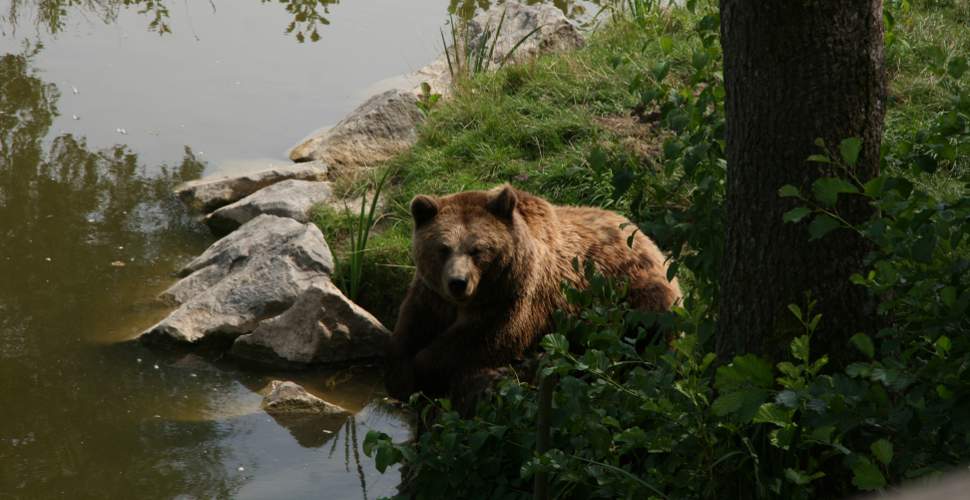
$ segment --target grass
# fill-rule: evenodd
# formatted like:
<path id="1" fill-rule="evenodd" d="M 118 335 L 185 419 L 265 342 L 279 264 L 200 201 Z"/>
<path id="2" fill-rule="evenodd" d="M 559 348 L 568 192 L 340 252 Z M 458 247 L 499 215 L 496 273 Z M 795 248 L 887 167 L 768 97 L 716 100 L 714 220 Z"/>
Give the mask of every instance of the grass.
<path id="1" fill-rule="evenodd" d="M 655 11 L 653 21 L 640 24 L 620 19 L 592 34 L 585 48 L 567 55 L 545 55 L 532 62 L 474 76 L 460 86 L 449 100 L 441 102 L 428 114 L 415 147 L 370 174 L 376 179 L 388 168 L 395 172 L 385 190 L 385 214 L 367 249 L 359 302 L 391 326 L 411 275 L 409 200 L 416 194 L 442 194 L 490 187 L 505 182 L 541 195 L 556 203 L 597 205 L 625 212 L 625 201 L 611 199 L 609 165 L 628 161 L 649 169 L 662 138 L 649 124 L 641 124 L 630 116 L 640 97 L 629 91 L 631 80 L 651 74 L 649 70 L 664 59 L 688 60 L 698 41 L 689 39 L 691 18 L 678 9 L 667 12 Z M 887 142 L 915 133 L 935 118 L 949 97 L 936 74 L 926 70 L 920 48 L 937 44 L 952 54 L 970 54 L 970 7 L 966 0 L 957 0 L 948 4 L 917 2 L 909 14 L 896 20 L 896 40 L 887 49 L 891 96 L 886 122 Z M 339 215 L 320 212 L 316 218 L 339 253 L 348 251 L 345 223 Z M 962 194 L 953 177 L 966 178 L 966 167 L 961 164 L 924 181 L 923 185 Z M 663 38 L 673 39 L 673 43 L 661 48 Z M 675 74 L 667 78 L 686 78 Z"/>

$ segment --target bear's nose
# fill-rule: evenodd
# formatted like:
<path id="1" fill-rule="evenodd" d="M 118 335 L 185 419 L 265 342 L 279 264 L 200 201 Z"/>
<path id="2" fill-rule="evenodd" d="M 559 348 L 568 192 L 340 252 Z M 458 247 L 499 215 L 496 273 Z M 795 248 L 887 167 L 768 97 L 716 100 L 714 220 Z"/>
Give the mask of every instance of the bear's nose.
<path id="1" fill-rule="evenodd" d="M 449 290 L 454 296 L 459 297 L 463 297 L 466 291 L 468 283 L 467 279 L 459 278 L 450 278 L 448 284 Z"/>

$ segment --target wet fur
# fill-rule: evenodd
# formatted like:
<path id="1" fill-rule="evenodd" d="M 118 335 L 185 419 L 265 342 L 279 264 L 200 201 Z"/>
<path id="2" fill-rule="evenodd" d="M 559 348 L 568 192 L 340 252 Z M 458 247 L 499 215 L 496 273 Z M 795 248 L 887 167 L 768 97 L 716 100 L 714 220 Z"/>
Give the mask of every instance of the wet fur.
<path id="1" fill-rule="evenodd" d="M 625 217 L 598 208 L 555 206 L 536 196 L 504 185 L 490 191 L 469 191 L 439 198 L 419 196 L 411 203 L 415 221 L 413 248 L 417 271 L 404 302 L 387 351 L 386 386 L 392 396 L 405 400 L 412 392 L 421 391 L 433 396 L 459 396 L 478 375 L 520 359 L 551 328 L 552 312 L 569 307 L 560 288 L 564 281 L 580 287 L 585 286 L 582 270 L 575 272 L 572 260 L 591 261 L 603 275 L 629 280 L 631 305 L 648 311 L 667 310 L 682 297 L 676 281 L 667 281 L 664 255 L 650 239 L 637 230 L 631 247 L 626 243 L 636 227 Z M 445 273 L 467 273 L 475 281 L 470 299 L 457 300 L 448 292 Z M 470 258 L 467 251 L 487 249 Z"/>

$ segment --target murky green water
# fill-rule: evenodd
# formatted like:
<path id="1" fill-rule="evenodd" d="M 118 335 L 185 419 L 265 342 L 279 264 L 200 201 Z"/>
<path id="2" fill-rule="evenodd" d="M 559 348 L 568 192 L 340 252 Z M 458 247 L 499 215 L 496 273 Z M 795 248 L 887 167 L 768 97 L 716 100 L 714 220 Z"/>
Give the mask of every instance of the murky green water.
<path id="1" fill-rule="evenodd" d="M 436 54 L 436 28 L 446 13 L 441 1 L 409 2 L 362 0 L 317 9 L 331 24 L 317 20 L 318 42 L 298 43 L 296 32 L 312 37 L 313 26 L 306 22 L 285 33 L 294 16 L 281 3 L 260 1 L 166 2 L 167 15 L 160 18 L 172 33 L 159 36 L 154 12 L 138 13 L 145 5 L 125 8 L 120 1 L 34 2 L 0 1 L 0 498 L 371 498 L 392 492 L 397 477 L 378 474 L 359 446 L 371 427 L 407 436 L 407 422 L 383 405 L 376 369 L 298 374 L 294 377 L 322 397 L 358 412 L 348 421 L 276 421 L 259 409 L 260 392 L 271 378 L 295 375 L 256 372 L 198 354 L 165 354 L 126 341 L 167 313 L 153 298 L 174 281 L 171 274 L 183 262 L 202 251 L 212 239 L 169 194 L 174 183 L 206 173 L 258 167 L 285 160 L 285 149 L 311 130 L 339 119 L 365 97 L 367 86 L 383 78 L 419 67 Z"/>
<path id="2" fill-rule="evenodd" d="M 129 341 L 168 312 L 154 298 L 174 281 L 172 272 L 211 243 L 212 237 L 170 195 L 175 183 L 205 174 L 242 171 L 285 162 L 286 148 L 317 127 L 334 123 L 372 93 L 375 82 L 419 68 L 441 50 L 438 29 L 449 10 L 470 13 L 490 2 L 458 0 L 302 0 L 120 1 L 0 0 L 0 498 L 374 498 L 392 493 L 398 476 L 378 474 L 360 448 L 367 429 L 379 429 L 402 439 L 410 432 L 404 417 L 382 403 L 379 375 L 374 367 L 289 374 L 257 372 L 204 353 L 162 353 Z M 272 378 L 291 378 L 328 400 L 357 412 L 349 421 L 276 420 L 260 410 L 261 391 Z M 561 9 L 576 9 L 574 2 L 562 1 Z"/>

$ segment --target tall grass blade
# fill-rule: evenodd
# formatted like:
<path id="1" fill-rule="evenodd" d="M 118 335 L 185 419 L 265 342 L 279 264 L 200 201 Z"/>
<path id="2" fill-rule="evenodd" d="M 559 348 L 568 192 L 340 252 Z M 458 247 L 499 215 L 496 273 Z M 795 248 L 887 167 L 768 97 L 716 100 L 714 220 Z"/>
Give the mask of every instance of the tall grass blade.
<path id="1" fill-rule="evenodd" d="M 503 57 L 499 67 L 503 67 L 511 58 L 519 47 L 529 38 L 535 34 L 540 31 L 543 26 L 537 26 L 537 27 L 522 37 L 510 50 L 507 54 Z"/>
<path id="2" fill-rule="evenodd" d="M 439 30 L 441 37 L 442 42 L 450 74 L 453 82 L 455 78 L 455 71 L 452 62 L 450 54 L 448 45 L 444 38 L 443 31 Z"/>
<path id="3" fill-rule="evenodd" d="M 501 33 L 507 13 L 507 8 L 503 10 L 497 27 L 495 31 L 495 35 L 488 55 L 488 61 L 490 64 L 492 60 L 493 62 L 494 53 L 496 45 Z"/>
<path id="4" fill-rule="evenodd" d="M 380 195 L 388 179 L 392 173 L 392 169 L 386 169 L 378 181 L 373 192 L 373 197 L 369 199 L 366 191 L 362 194 L 360 208 L 356 219 L 356 227 L 351 230 L 349 235 L 350 243 L 349 262 L 347 263 L 349 278 L 342 280 L 344 288 L 350 299 L 354 301 L 358 299 L 362 281 L 365 259 L 370 233 L 376 222 L 377 209 Z M 349 207 L 346 212 L 349 214 Z"/>

